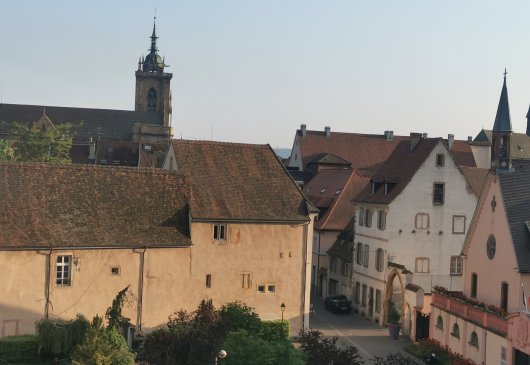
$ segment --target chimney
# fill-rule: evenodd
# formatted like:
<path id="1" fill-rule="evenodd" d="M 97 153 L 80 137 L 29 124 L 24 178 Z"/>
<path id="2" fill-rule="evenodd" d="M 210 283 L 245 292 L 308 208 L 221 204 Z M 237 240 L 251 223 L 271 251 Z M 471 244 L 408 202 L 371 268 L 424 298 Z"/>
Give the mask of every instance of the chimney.
<path id="1" fill-rule="evenodd" d="M 454 144 L 454 134 L 448 134 L 448 148 L 451 149 L 452 149 L 452 148 Z"/>
<path id="2" fill-rule="evenodd" d="M 422 136 L 423 139 L 427 139 L 428 138 L 428 134 L 427 133 L 423 133 Z"/>
<path id="3" fill-rule="evenodd" d="M 393 131 L 386 130 L 384 133 L 384 135 L 387 141 L 392 141 L 393 139 Z"/>
<path id="4" fill-rule="evenodd" d="M 328 137 L 329 139 L 331 132 L 331 130 L 329 126 L 326 126 L 325 129 L 326 137 Z"/>
<path id="5" fill-rule="evenodd" d="M 473 140 L 473 137 L 472 136 L 468 136 L 467 140 L 470 144 Z"/>
<path id="6" fill-rule="evenodd" d="M 302 136 L 305 138 L 307 134 L 306 129 L 306 124 L 301 124 L 301 128 Z"/>
<path id="7" fill-rule="evenodd" d="M 411 152 L 415 149 L 422 139 L 423 136 L 422 133 L 415 133 L 411 132 L 410 135 L 410 139 L 411 145 L 410 150 Z"/>

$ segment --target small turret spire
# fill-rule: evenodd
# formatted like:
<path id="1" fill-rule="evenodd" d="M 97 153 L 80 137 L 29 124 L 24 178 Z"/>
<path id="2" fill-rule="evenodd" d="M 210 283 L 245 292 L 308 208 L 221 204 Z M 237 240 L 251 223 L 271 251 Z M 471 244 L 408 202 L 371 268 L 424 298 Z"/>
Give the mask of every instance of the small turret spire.
<path id="1" fill-rule="evenodd" d="M 493 131 L 501 131 L 505 132 L 512 131 L 510 113 L 509 108 L 508 95 L 506 83 L 506 78 L 507 72 L 505 68 L 503 85 L 500 98 L 493 128 Z"/>
<path id="2" fill-rule="evenodd" d="M 151 45 L 150 52 L 156 52 L 158 51 L 156 41 L 158 38 L 156 35 L 156 14 L 154 17 L 153 31 L 151 37 Z"/>

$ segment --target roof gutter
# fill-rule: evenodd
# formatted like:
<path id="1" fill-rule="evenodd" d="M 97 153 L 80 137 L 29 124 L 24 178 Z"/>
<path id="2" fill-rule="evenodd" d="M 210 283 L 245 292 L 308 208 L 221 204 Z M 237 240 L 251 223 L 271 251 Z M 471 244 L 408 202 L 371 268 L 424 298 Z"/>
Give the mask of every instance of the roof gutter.
<path id="1" fill-rule="evenodd" d="M 89 250 L 112 249 L 142 249 L 147 248 L 151 249 L 156 248 L 156 249 L 167 248 L 188 248 L 194 245 L 191 243 L 186 245 L 154 245 L 150 246 L 146 245 L 130 246 L 72 246 L 31 246 L 9 247 L 0 247 L 0 251 L 17 251 L 40 250 Z"/>
<path id="2" fill-rule="evenodd" d="M 309 218 L 301 220 L 270 220 L 248 219 L 233 219 L 227 218 L 229 219 L 215 218 L 195 218 L 191 217 L 193 222 L 203 223 L 205 222 L 209 223 L 213 222 L 234 223 L 246 223 L 269 224 L 293 224 L 302 225 L 306 224 L 310 222 Z"/>

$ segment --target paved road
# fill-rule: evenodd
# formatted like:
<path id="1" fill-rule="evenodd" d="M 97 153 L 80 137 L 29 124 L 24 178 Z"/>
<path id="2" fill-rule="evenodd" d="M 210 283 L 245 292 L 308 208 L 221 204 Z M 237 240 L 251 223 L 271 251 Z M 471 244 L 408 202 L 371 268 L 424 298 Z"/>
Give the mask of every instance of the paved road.
<path id="1" fill-rule="evenodd" d="M 386 354 L 400 352 L 410 357 L 404 350 L 404 347 L 412 343 L 407 337 L 402 336 L 397 340 L 391 340 L 388 335 L 388 329 L 379 327 L 376 323 L 372 322 L 357 314 L 335 314 L 324 309 L 324 301 L 320 298 L 316 297 L 312 297 L 312 302 L 314 306 L 314 312 L 310 317 L 310 327 L 321 331 L 326 336 L 339 336 L 339 343 L 344 344 L 352 345 L 358 348 L 360 354 L 366 364 L 374 363 L 369 360 L 376 356 L 385 356 Z"/>

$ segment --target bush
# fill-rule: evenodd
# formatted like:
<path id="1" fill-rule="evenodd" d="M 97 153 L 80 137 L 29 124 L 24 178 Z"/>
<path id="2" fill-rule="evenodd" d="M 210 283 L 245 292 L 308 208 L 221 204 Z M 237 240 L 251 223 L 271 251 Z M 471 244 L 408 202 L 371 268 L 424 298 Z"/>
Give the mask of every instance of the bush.
<path id="1" fill-rule="evenodd" d="M 259 333 L 260 337 L 268 341 L 274 341 L 286 339 L 290 339 L 290 332 L 289 321 L 273 320 L 271 321 L 261 321 L 261 325 Z"/>
<path id="2" fill-rule="evenodd" d="M 29 363 L 38 361 L 38 345 L 37 336 L 29 335 L 24 336 L 11 336 L 0 339 L 0 364 L 10 364 L 20 362 L 25 362 Z"/>
<path id="3" fill-rule="evenodd" d="M 310 330 L 306 331 L 300 331 L 300 335 L 294 339 L 300 343 L 300 348 L 307 356 L 307 360 L 306 365 L 340 365 L 344 364 L 353 365 L 359 365 L 363 363 L 356 347 L 350 346 L 341 347 L 337 346 L 338 337 L 334 337 L 331 339 L 323 338 L 321 332 L 317 330 Z"/>
<path id="4" fill-rule="evenodd" d="M 46 353 L 58 356 L 62 356 L 69 355 L 75 346 L 81 343 L 89 326 L 88 320 L 82 315 L 77 315 L 76 320 L 50 319 L 42 319 L 36 323 L 36 329 L 38 341 L 38 345 L 41 346 L 42 350 Z"/>

